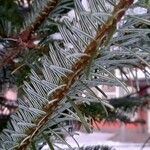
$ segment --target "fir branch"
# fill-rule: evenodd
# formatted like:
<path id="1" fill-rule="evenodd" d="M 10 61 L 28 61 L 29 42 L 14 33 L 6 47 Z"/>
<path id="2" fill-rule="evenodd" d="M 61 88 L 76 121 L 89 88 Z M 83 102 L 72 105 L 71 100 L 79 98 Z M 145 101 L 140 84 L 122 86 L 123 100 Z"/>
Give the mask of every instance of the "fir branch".
<path id="1" fill-rule="evenodd" d="M 48 4 L 43 8 L 39 14 L 35 19 L 35 21 L 25 28 L 19 35 L 19 36 L 11 38 L 15 41 L 16 41 L 16 47 L 11 49 L 9 53 L 10 54 L 5 54 L 3 57 L 3 59 L 0 65 L 0 69 L 8 64 L 19 54 L 23 51 L 23 49 L 27 48 L 32 49 L 30 48 L 34 48 L 37 46 L 33 44 L 35 43 L 33 43 L 35 39 L 34 38 L 36 37 L 33 37 L 33 33 L 35 33 L 38 28 L 42 25 L 52 11 L 57 7 L 59 2 L 61 1 L 59 0 L 50 0 L 46 3 Z"/>
<path id="2" fill-rule="evenodd" d="M 113 11 L 113 16 L 109 18 L 107 22 L 103 25 L 101 29 L 99 29 L 96 36 L 94 40 L 90 42 L 86 49 L 84 53 L 86 55 L 82 57 L 73 65 L 72 70 L 73 73 L 68 73 L 63 79 L 63 85 L 65 86 L 60 86 L 60 88 L 54 91 L 52 98 L 57 100 L 43 108 L 46 113 L 46 115 L 38 118 L 35 122 L 38 125 L 34 128 L 31 128 L 25 132 L 29 136 L 24 139 L 23 139 L 19 146 L 16 147 L 17 150 L 23 150 L 27 149 L 28 145 L 32 143 L 31 142 L 35 136 L 39 133 L 40 129 L 48 122 L 49 118 L 57 108 L 59 104 L 59 103 L 68 93 L 71 87 L 76 80 L 78 80 L 79 77 L 86 67 L 90 62 L 93 57 L 96 53 L 96 51 L 98 47 L 103 45 L 105 41 L 108 37 L 109 33 L 111 33 L 111 30 L 115 28 L 112 28 L 117 25 L 121 18 L 129 7 L 133 2 L 133 0 L 120 0 L 120 1 Z M 38 25 L 39 25 L 38 21 L 37 24 L 35 24 L 35 30 Z M 34 27 L 32 28 L 33 30 L 34 28 Z"/>
<path id="3" fill-rule="evenodd" d="M 116 108 L 124 107 L 125 108 L 131 108 L 135 106 L 142 106 L 147 105 L 150 97 L 150 95 L 146 95 L 141 97 L 137 96 L 138 97 L 130 97 L 130 95 L 127 95 L 127 96 L 116 99 L 111 99 L 109 100 L 110 104 Z"/>
<path id="4" fill-rule="evenodd" d="M 47 4 L 36 19 L 35 20 L 27 29 L 31 32 L 33 33 L 34 32 L 42 25 L 40 24 L 44 24 L 43 23 L 47 18 L 52 11 L 56 8 L 60 0 L 52 0 L 54 1 L 49 0 Z"/>
<path id="5" fill-rule="evenodd" d="M 144 123 L 144 120 L 139 120 L 131 121 L 128 115 L 128 110 L 131 110 L 132 113 L 136 111 L 135 107 L 136 108 L 146 106 L 148 105 L 149 101 L 150 95 L 138 96 L 136 96 L 129 95 L 119 98 L 108 99 L 109 104 L 114 107 L 114 109 L 110 109 L 109 107 L 106 108 L 108 113 L 107 117 L 106 114 L 100 103 L 101 102 L 91 102 L 90 105 L 85 103 L 76 105 L 78 108 L 85 116 L 90 117 L 95 120 L 102 120 L 104 119 L 113 121 L 114 120 L 117 118 L 125 123 Z M 138 94 L 138 93 L 139 92 L 135 93 Z"/>
<path id="6" fill-rule="evenodd" d="M 57 7 L 59 2 L 61 1 L 59 0 L 49 0 L 46 5 L 41 11 L 39 14 L 35 19 L 35 21 L 28 26 L 27 25 L 26 29 L 24 29 L 20 35 L 20 36 L 24 41 L 29 40 L 29 37 L 30 39 L 32 33 L 36 33 L 35 32 L 44 22 L 53 10 Z M 27 33 L 26 34 L 26 35 L 23 34 Z"/>

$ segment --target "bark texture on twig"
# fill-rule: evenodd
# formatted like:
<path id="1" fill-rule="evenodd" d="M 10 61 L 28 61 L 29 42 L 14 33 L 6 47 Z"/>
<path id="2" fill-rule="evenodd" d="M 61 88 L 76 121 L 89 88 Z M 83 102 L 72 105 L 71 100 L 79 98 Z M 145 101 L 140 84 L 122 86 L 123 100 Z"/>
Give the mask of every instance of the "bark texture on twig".
<path id="1" fill-rule="evenodd" d="M 36 121 L 37 126 L 26 131 L 26 134 L 28 134 L 28 137 L 27 137 L 21 141 L 21 143 L 17 148 L 17 150 L 23 150 L 27 149 L 28 146 L 36 135 L 38 134 L 40 130 L 48 121 L 50 117 L 57 108 L 59 103 L 68 93 L 71 87 L 76 80 L 78 80 L 79 77 L 86 67 L 90 62 L 94 55 L 95 55 L 97 48 L 102 46 L 107 38 L 113 27 L 117 25 L 117 24 L 125 13 L 126 11 L 133 2 L 133 0 L 120 0 L 120 1 L 116 7 L 115 6 L 114 10 L 112 14 L 112 17 L 108 18 L 108 21 L 98 30 L 96 35 L 93 41 L 91 41 L 85 50 L 84 54 L 87 55 L 80 58 L 72 67 L 72 72 L 74 73 L 68 73 L 66 76 L 68 77 L 64 77 L 64 82 L 63 82 L 65 86 L 64 86 L 61 88 L 56 90 L 53 94 L 52 99 L 57 99 L 53 104 L 49 104 L 42 109 L 46 112 L 46 115 L 39 118 Z"/>

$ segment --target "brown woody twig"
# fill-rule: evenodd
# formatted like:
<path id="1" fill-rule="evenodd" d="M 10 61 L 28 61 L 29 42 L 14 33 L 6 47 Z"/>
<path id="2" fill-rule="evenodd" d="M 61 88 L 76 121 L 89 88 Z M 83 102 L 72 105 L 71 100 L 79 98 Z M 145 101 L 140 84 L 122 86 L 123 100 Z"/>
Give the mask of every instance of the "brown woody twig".
<path id="1" fill-rule="evenodd" d="M 80 75 L 84 70 L 91 60 L 95 54 L 98 47 L 103 45 L 105 41 L 108 37 L 107 37 L 110 32 L 111 32 L 112 28 L 113 27 L 117 25 L 117 24 L 125 13 L 126 11 L 133 2 L 133 0 L 120 0 L 120 2 L 118 4 L 115 8 L 112 14 L 112 17 L 109 18 L 107 22 L 103 25 L 101 29 L 99 29 L 96 35 L 94 40 L 90 42 L 85 51 L 84 54 L 88 55 L 87 56 L 81 57 L 72 67 L 72 72 L 74 73 L 68 73 L 63 79 L 64 86 L 61 88 L 56 90 L 53 94 L 52 99 L 56 99 L 56 101 L 52 104 L 47 104 L 43 109 L 46 113 L 46 115 L 40 117 L 35 121 L 36 127 L 31 128 L 26 131 L 26 134 L 28 134 L 28 137 L 24 138 L 21 142 L 21 144 L 15 149 L 19 150 L 23 150 L 27 149 L 27 147 L 31 142 L 35 136 L 39 133 L 40 129 L 48 122 L 49 118 L 57 108 L 59 104 L 59 103 L 68 93 L 73 83 L 78 79 Z"/>
<path id="2" fill-rule="evenodd" d="M 35 39 L 35 37 L 33 37 L 33 35 L 36 31 L 44 22 L 52 11 L 56 8 L 60 0 L 50 0 L 46 3 L 48 4 L 43 8 L 39 14 L 35 19 L 35 21 L 31 24 L 19 34 L 20 35 L 14 38 L 16 42 L 17 46 L 16 47 L 11 49 L 9 53 L 6 53 L 3 57 L 2 61 L 0 65 L 0 69 L 8 64 L 19 54 L 26 48 L 30 48 L 28 49 L 34 48 L 37 46 L 33 43 Z"/>

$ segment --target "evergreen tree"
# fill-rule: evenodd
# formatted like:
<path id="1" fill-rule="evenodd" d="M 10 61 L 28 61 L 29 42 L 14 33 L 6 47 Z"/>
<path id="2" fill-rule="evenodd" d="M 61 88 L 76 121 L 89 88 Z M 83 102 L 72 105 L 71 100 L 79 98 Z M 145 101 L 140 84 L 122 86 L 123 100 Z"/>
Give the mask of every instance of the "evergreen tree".
<path id="1" fill-rule="evenodd" d="M 138 96 L 130 93 L 123 79 L 119 79 L 115 74 L 115 70 L 119 69 L 122 74 L 128 79 L 124 69 L 128 68 L 132 74 L 132 69 L 141 69 L 145 74 L 148 87 L 149 85 L 149 73 L 147 68 L 150 68 L 149 33 L 149 1 L 138 1 L 133 4 L 133 0 L 87 0 L 87 7 L 83 6 L 83 1 L 79 0 L 47 0 L 43 1 L 39 0 L 35 1 L 29 0 L 25 3 L 21 0 L 15 1 L 5 0 L 5 4 L 2 0 L 0 2 L 1 11 L 0 9 L 0 75 L 1 91 L 0 112 L 0 126 L 1 130 L 0 137 L 0 149 L 4 150 L 13 149 L 19 150 L 32 149 L 38 149 L 41 143 L 46 144 L 53 150 L 56 143 L 62 143 L 67 145 L 71 149 L 70 145 L 65 141 L 64 136 L 69 133 L 66 129 L 68 121 L 74 120 L 81 121 L 87 132 L 91 132 L 90 126 L 87 122 L 88 117 L 97 118 L 118 118 L 123 121 L 128 121 L 126 114 L 127 109 L 132 110 L 133 107 L 138 107 L 148 103 L 149 95 Z M 108 99 L 106 94 L 97 85 L 120 86 L 127 92 L 127 96 L 117 99 Z M 132 10 L 140 6 L 145 9 L 145 13 L 141 14 L 131 14 Z M 105 98 L 98 97 L 92 89 L 94 86 Z M 15 98 L 17 93 L 14 89 L 14 85 L 18 87 L 18 102 Z M 74 12 L 74 16 L 70 17 L 71 12 Z M 55 38 L 56 32 L 59 38 Z M 141 92 L 137 87 L 137 93 Z M 106 146 L 100 149 L 107 149 Z M 134 80 L 138 80 L 135 75 Z M 94 112 L 90 110 L 94 108 Z"/>

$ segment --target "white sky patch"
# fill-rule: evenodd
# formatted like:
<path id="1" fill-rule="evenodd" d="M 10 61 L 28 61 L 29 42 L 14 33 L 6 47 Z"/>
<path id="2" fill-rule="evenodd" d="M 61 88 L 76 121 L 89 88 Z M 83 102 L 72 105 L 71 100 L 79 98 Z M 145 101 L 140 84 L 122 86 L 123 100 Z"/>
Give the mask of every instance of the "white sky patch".
<path id="1" fill-rule="evenodd" d="M 136 15 L 140 14 L 144 14 L 147 13 L 147 9 L 139 7 L 137 7 L 132 10 L 133 14 L 138 14 Z"/>
<path id="2" fill-rule="evenodd" d="M 60 33 L 55 33 L 49 36 L 49 38 L 53 40 L 63 40 L 63 39 Z"/>
<path id="3" fill-rule="evenodd" d="M 68 12 L 68 17 L 70 18 L 67 18 L 71 21 L 75 18 L 75 14 L 74 10 L 72 10 Z"/>
<path id="4" fill-rule="evenodd" d="M 40 41 L 41 40 L 35 40 L 33 43 L 36 45 L 38 45 Z"/>
<path id="5" fill-rule="evenodd" d="M 86 11 L 90 11 L 89 5 L 87 1 L 88 0 L 82 0 L 82 4 Z"/>
<path id="6" fill-rule="evenodd" d="M 24 7 L 27 8 L 29 7 L 27 0 L 24 0 Z"/>
<path id="7" fill-rule="evenodd" d="M 64 44 L 67 49 L 69 49 L 74 48 L 72 44 L 70 43 L 66 43 Z"/>

